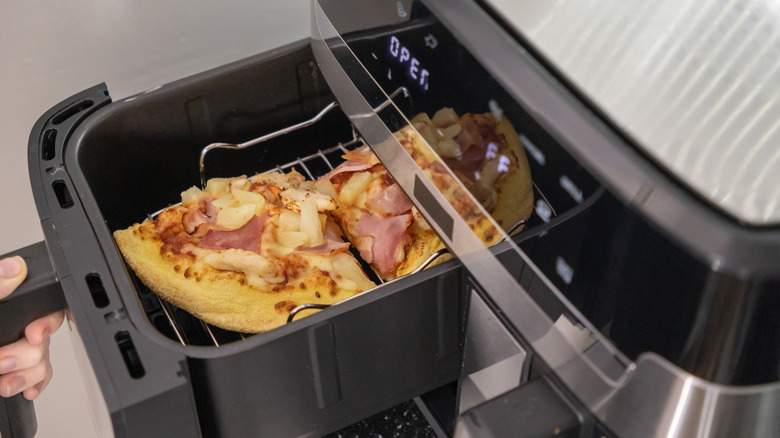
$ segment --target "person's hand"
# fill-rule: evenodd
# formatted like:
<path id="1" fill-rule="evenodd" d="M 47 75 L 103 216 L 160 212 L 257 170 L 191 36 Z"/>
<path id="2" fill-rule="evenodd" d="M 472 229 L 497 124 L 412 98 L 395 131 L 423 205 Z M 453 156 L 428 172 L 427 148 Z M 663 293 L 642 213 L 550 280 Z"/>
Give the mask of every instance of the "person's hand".
<path id="1" fill-rule="evenodd" d="M 9 397 L 22 391 L 26 399 L 33 400 L 45 389 L 52 377 L 52 369 L 49 357 L 49 347 L 50 337 L 61 325 L 64 319 L 64 311 L 59 311 L 30 323 L 25 330 L 25 337 L 14 343 L 0 347 L 0 396 Z M 24 260 L 19 256 L 0 259 L 0 299 L 4 298 L 13 292 L 24 280 L 27 274 L 27 268 Z"/>

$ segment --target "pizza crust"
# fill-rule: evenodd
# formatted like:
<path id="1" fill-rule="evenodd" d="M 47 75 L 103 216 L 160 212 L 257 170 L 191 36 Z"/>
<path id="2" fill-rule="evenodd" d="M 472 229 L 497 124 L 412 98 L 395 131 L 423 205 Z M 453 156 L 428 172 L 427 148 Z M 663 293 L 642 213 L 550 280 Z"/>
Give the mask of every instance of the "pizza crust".
<path id="1" fill-rule="evenodd" d="M 408 248 L 405 252 L 404 260 L 396 267 L 392 273 L 393 277 L 397 278 L 411 273 L 432 256 L 437 251 L 446 247 L 432 229 L 421 230 L 417 224 L 412 224 L 408 232 L 411 234 L 411 242 Z M 440 256 L 427 266 L 430 267 L 451 259 L 450 254 Z"/>
<path id="2" fill-rule="evenodd" d="M 533 189 L 530 169 L 524 149 L 520 143 L 518 135 L 509 121 L 505 117 L 497 124 L 496 133 L 503 138 L 506 144 L 517 160 L 518 168 L 504 179 L 497 189 L 498 193 L 498 199 L 495 207 L 490 214 L 503 228 L 507 229 L 520 221 L 529 218 L 533 210 Z"/>

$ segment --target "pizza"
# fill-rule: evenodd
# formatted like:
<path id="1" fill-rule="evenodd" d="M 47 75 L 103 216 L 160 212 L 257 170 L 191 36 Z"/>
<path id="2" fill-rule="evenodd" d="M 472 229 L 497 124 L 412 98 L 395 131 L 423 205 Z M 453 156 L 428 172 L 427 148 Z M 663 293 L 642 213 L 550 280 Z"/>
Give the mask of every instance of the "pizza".
<path id="1" fill-rule="evenodd" d="M 366 145 L 343 155 L 346 161 L 327 174 L 319 178 L 316 187 L 320 192 L 328 195 L 337 201 L 338 207 L 331 212 L 349 240 L 359 252 L 361 258 L 370 264 L 382 279 L 391 280 L 412 272 L 444 245 L 397 183 Z"/>
<path id="2" fill-rule="evenodd" d="M 263 332 L 284 324 L 292 309 L 302 304 L 332 304 L 375 286 L 350 251 L 330 213 L 337 207 L 333 199 L 315 190 L 313 181 L 308 181 L 297 171 L 286 174 L 275 172 L 246 177 L 210 179 L 204 190 L 193 187 L 183 192 L 181 204 L 168 207 L 155 217 L 114 232 L 115 240 L 127 263 L 146 286 L 161 297 L 208 323 L 224 329 L 247 333 Z"/>
<path id="3" fill-rule="evenodd" d="M 466 114 L 460 117 L 451 109 L 445 108 L 436 113 L 433 118 L 423 113 L 412 119 L 413 126 L 396 132 L 396 138 L 480 239 L 488 245 L 497 242 L 503 235 L 483 212 L 480 206 L 486 210 L 498 224 L 508 230 L 529 217 L 533 206 L 533 197 L 529 166 L 517 134 L 505 117 L 497 118 L 491 114 Z M 318 180 L 316 188 L 337 201 L 338 207 L 332 212 L 345 234 L 362 256 L 385 281 L 397 278 L 415 270 L 444 245 L 400 187 L 368 147 L 364 147 L 344 154 L 346 161 Z M 471 196 L 455 181 L 450 168 L 470 192 Z"/>
<path id="4" fill-rule="evenodd" d="M 453 173 L 473 197 L 506 232 L 530 217 L 533 207 L 533 189 L 529 165 L 518 135 L 507 118 L 501 114 L 489 113 L 458 115 L 452 108 L 442 108 L 431 117 L 422 112 L 411 120 L 412 126 L 397 132 L 396 137 L 409 154 L 459 213 L 474 228 L 473 221 L 484 215 L 476 209 L 471 197 L 460 192 L 461 187 L 452 180 Z M 482 235 L 483 241 L 492 242 L 490 236 Z M 445 170 L 443 163 L 452 173 Z"/>
<path id="5" fill-rule="evenodd" d="M 248 177 L 211 179 L 203 190 L 193 187 L 182 193 L 182 203 L 163 210 L 158 216 L 114 233 L 118 247 L 138 278 L 157 295 L 211 324 L 229 330 L 250 333 L 264 332 L 285 323 L 291 310 L 302 304 L 332 304 L 375 286 L 341 237 L 343 232 L 362 257 L 384 280 L 392 280 L 412 272 L 445 245 L 367 145 L 344 155 L 346 161 L 314 183 L 295 171 L 286 174 L 274 172 Z M 490 113 L 458 115 L 447 107 L 430 117 L 423 113 L 412 119 L 412 125 L 396 133 L 396 138 L 480 239 L 491 245 L 504 236 L 482 210 L 487 210 L 495 221 L 506 230 L 531 216 L 533 197 L 528 163 L 517 135 L 505 117 Z"/>

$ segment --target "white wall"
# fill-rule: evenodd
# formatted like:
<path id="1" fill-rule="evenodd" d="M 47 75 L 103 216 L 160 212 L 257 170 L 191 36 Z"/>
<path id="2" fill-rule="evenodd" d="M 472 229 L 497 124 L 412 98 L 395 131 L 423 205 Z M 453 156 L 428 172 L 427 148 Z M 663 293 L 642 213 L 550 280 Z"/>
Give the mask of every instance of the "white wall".
<path id="1" fill-rule="evenodd" d="M 227 2 L 196 0 L 72 0 L 61 2 L 33 0 L 10 0 L 0 3 L 0 254 L 37 242 L 43 238 L 29 183 L 26 150 L 29 133 L 37 118 L 59 101 L 100 82 L 106 82 L 114 101 L 192 74 L 255 54 L 309 36 L 309 0 L 263 1 L 236 0 Z M 80 376 L 75 368 L 68 323 L 53 338 L 51 355 L 56 377 L 36 403 L 39 426 L 38 438 L 71 437 L 88 438 L 96 436 L 90 420 Z"/>

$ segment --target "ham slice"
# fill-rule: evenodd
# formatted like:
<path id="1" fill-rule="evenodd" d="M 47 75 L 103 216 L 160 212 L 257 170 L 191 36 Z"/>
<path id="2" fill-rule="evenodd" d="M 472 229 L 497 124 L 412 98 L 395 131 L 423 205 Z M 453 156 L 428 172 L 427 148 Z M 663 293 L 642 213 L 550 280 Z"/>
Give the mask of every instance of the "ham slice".
<path id="1" fill-rule="evenodd" d="M 457 171 L 467 175 L 473 175 L 473 173 L 481 169 L 485 161 L 487 147 L 476 146 L 470 148 L 459 157 L 455 158 L 451 157 L 444 157 L 443 160 L 453 171 Z"/>
<path id="2" fill-rule="evenodd" d="M 343 241 L 326 240 L 323 244 L 316 246 L 312 247 L 300 246 L 295 249 L 302 252 L 306 252 L 323 255 L 329 255 L 333 253 L 345 250 L 349 247 L 349 244 Z"/>
<path id="3" fill-rule="evenodd" d="M 163 232 L 160 236 L 165 245 L 172 251 L 177 254 L 182 253 L 182 248 L 189 244 L 190 240 L 186 234 Z"/>
<path id="4" fill-rule="evenodd" d="M 321 178 L 327 180 L 331 180 L 337 175 L 347 172 L 355 172 L 364 171 L 369 169 L 376 165 L 375 163 L 371 163 L 351 161 L 345 161 L 330 172 L 322 176 Z"/>
<path id="5" fill-rule="evenodd" d="M 255 216 L 239 229 L 228 231 L 220 231 L 213 229 L 209 230 L 203 237 L 201 241 L 201 248 L 218 250 L 227 249 L 242 249 L 254 252 L 260 254 L 260 239 L 265 223 L 266 214 L 260 216 Z"/>
<path id="6" fill-rule="evenodd" d="M 380 162 L 378 158 L 375 154 L 373 154 L 368 146 L 364 146 L 353 151 L 349 151 L 342 156 L 347 160 L 354 162 L 359 162 L 369 164 L 379 164 Z"/>
<path id="7" fill-rule="evenodd" d="M 397 183 L 393 184 L 377 192 L 373 197 L 366 201 L 366 206 L 385 215 L 399 215 L 410 211 L 413 206 L 412 203 Z"/>
<path id="8" fill-rule="evenodd" d="M 372 249 L 374 241 L 374 237 L 370 236 L 356 236 L 352 241 L 361 256 L 365 261 L 369 263 L 373 263 L 373 253 Z"/>
<path id="9" fill-rule="evenodd" d="M 344 162 L 327 174 L 322 176 L 321 178 L 329 181 L 337 175 L 347 172 L 358 172 L 367 170 L 380 163 L 379 159 L 373 154 L 368 146 L 363 146 L 353 151 L 348 151 L 343 156 L 347 161 Z"/>
<path id="10" fill-rule="evenodd" d="M 459 145 L 461 152 L 461 156 L 456 158 L 446 158 L 444 160 L 451 169 L 461 172 L 466 175 L 470 175 L 482 168 L 487 156 L 488 145 L 492 143 L 498 146 L 503 143 L 495 131 L 496 127 L 495 122 L 489 117 L 483 114 L 465 114 L 460 119 L 461 131 L 454 139 Z"/>
<path id="11" fill-rule="evenodd" d="M 200 227 L 204 224 L 213 226 L 216 225 L 216 220 L 219 209 L 211 203 L 211 198 L 203 198 L 199 200 L 197 207 L 193 206 L 186 212 L 182 218 L 182 223 L 186 232 L 189 234 L 195 234 L 200 238 L 210 227 Z"/>
<path id="12" fill-rule="evenodd" d="M 212 221 L 216 221 L 217 214 L 219 213 L 219 208 L 212 203 L 210 198 L 201 198 L 198 204 L 199 208 L 204 214 L 206 216 Z"/>
<path id="13" fill-rule="evenodd" d="M 367 261 L 370 259 L 382 274 L 387 274 L 391 271 L 395 264 L 395 259 L 397 248 L 401 243 L 408 227 L 412 220 L 412 214 L 407 214 L 388 217 L 368 214 L 364 213 L 359 219 L 357 225 L 357 231 L 360 235 L 373 237 L 373 243 L 371 247 L 371 257 L 366 257 Z M 361 256 L 364 256 L 361 251 Z"/>

